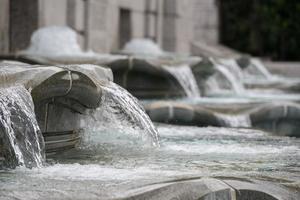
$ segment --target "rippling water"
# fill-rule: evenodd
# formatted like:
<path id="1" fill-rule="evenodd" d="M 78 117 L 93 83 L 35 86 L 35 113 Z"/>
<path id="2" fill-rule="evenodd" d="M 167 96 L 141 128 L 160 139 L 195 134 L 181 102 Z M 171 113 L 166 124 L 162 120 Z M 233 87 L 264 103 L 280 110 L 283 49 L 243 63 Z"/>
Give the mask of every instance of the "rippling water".
<path id="1" fill-rule="evenodd" d="M 158 124 L 161 141 L 161 147 L 153 147 L 135 135 L 125 134 L 121 131 L 113 129 L 97 130 L 86 130 L 82 144 L 79 148 L 48 159 L 49 166 L 42 168 L 31 169 L 20 168 L 9 171 L 1 171 L 0 176 L 0 197 L 8 196 L 22 199 L 26 195 L 26 199 L 37 197 L 42 198 L 53 193 L 61 198 L 111 198 L 120 196 L 123 192 L 133 188 L 157 182 L 196 177 L 227 176 L 252 177 L 278 181 L 299 188 L 300 174 L 300 140 L 295 138 L 279 137 L 271 136 L 264 132 L 248 129 L 209 128 L 188 127 Z"/>

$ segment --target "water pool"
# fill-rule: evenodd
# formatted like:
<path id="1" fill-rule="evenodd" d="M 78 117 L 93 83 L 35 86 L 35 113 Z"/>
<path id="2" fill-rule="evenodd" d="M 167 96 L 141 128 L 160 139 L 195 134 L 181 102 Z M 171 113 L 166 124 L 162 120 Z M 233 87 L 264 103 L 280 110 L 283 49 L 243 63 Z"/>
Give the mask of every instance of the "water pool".
<path id="1" fill-rule="evenodd" d="M 86 130 L 82 143 L 79 147 L 57 156 L 53 155 L 49 157 L 47 167 L 29 169 L 21 167 L 13 170 L 1 170 L 0 175 L 0 199 L 111 199 L 125 197 L 130 190 L 159 183 L 174 182 L 182 180 L 215 177 L 229 177 L 248 178 L 276 183 L 291 188 L 296 192 L 300 190 L 300 139 L 285 137 L 277 137 L 261 131 L 250 129 L 217 128 L 209 127 L 205 128 L 157 124 L 160 135 L 160 147 L 153 147 L 145 138 L 141 138 L 139 134 L 131 134 L 135 130 L 127 131 L 115 128 L 102 128 L 98 130 Z"/>

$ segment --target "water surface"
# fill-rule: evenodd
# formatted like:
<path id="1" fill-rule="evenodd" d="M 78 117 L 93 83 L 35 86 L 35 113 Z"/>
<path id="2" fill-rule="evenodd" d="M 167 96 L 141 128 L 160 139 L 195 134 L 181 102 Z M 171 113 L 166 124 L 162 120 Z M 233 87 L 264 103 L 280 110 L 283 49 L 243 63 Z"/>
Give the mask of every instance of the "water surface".
<path id="1" fill-rule="evenodd" d="M 48 166 L 34 169 L 18 168 L 14 170 L 0 172 L 0 197 L 14 197 L 22 199 L 47 198 L 49 194 L 54 194 L 61 198 L 112 198 L 121 196 L 126 190 L 146 185 L 166 181 L 198 177 L 229 176 L 249 177 L 277 182 L 294 187 L 299 188 L 300 174 L 300 140 L 295 138 L 281 137 L 272 136 L 264 132 L 250 129 L 208 128 L 191 127 L 157 124 L 160 135 L 160 147 L 154 147 L 134 133 L 135 130 L 125 131 L 116 127 L 112 128 L 104 127 L 90 130 L 86 129 L 82 143 L 79 148 L 48 158 Z"/>

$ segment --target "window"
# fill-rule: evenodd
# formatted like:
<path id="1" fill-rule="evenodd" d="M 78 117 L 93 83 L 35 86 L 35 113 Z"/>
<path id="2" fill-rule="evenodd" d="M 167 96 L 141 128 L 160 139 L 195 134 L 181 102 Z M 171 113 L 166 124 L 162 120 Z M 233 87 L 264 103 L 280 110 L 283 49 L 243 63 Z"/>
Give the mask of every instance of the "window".
<path id="1" fill-rule="evenodd" d="M 120 10 L 119 17 L 119 47 L 122 48 L 127 42 L 131 40 L 131 32 L 132 28 L 131 23 L 131 12 L 130 10 L 121 8 Z"/>

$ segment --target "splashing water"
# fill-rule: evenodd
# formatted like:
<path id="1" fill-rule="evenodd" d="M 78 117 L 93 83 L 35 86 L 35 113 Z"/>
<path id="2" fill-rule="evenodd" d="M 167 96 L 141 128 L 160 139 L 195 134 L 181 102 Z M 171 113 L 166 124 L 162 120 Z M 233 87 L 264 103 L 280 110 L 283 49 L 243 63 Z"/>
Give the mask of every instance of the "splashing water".
<path id="1" fill-rule="evenodd" d="M 182 87 L 188 97 L 200 97 L 200 90 L 197 84 L 197 82 L 193 73 L 189 65 L 182 65 L 180 66 L 163 66 L 167 71 L 175 77 Z"/>
<path id="2" fill-rule="evenodd" d="M 17 86 L 13 87 L 0 89 L 0 138 L 3 143 L 3 151 L 5 159 L 5 164 L 9 167 L 15 167 L 19 165 L 29 167 L 41 167 L 43 163 L 45 157 L 44 152 L 44 141 L 35 116 L 33 102 L 30 93 L 22 86 Z"/>
<path id="3" fill-rule="evenodd" d="M 236 128 L 237 127 L 241 127 L 246 128 L 251 127 L 251 121 L 249 117 L 250 116 L 245 114 L 234 115 L 230 115 L 226 114 L 216 113 L 215 115 L 221 122 L 222 123 L 227 127 L 232 127 Z"/>
<path id="4" fill-rule="evenodd" d="M 130 127 L 128 127 L 128 123 L 135 128 L 147 133 L 147 139 L 151 141 L 154 146 L 159 146 L 159 138 L 157 130 L 153 124 L 149 117 L 145 112 L 143 107 L 139 104 L 138 100 L 134 97 L 126 90 L 116 84 L 110 81 L 108 84 L 100 86 L 103 90 L 103 94 L 101 106 L 91 115 L 94 119 L 92 123 L 97 123 L 95 124 L 85 124 L 85 126 L 94 129 L 94 131 L 100 127 L 105 128 L 105 124 L 99 124 L 101 123 L 105 123 L 116 128 L 119 127 L 122 132 L 131 132 Z M 87 119 L 82 123 L 89 123 Z M 136 129 L 134 132 L 137 133 Z"/>

